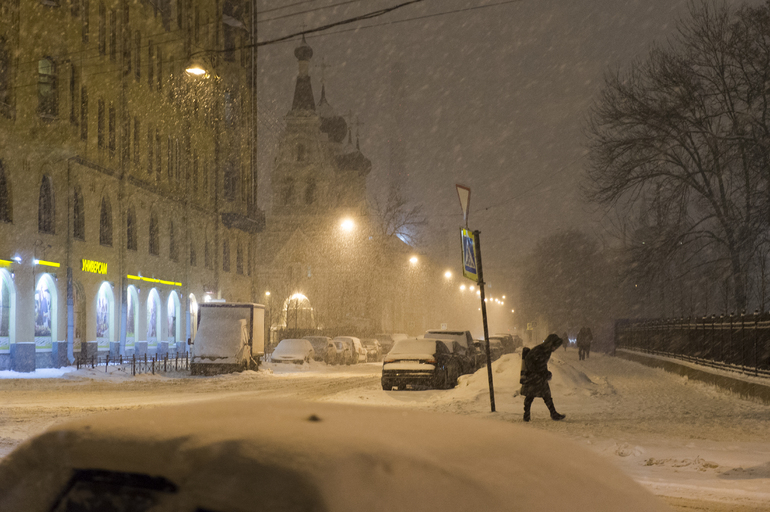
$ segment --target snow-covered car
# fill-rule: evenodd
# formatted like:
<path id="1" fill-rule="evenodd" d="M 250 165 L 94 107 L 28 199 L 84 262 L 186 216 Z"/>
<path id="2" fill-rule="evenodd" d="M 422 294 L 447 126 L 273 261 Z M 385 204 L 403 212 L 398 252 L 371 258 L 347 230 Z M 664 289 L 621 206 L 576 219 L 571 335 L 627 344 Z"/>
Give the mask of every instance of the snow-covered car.
<path id="1" fill-rule="evenodd" d="M 285 339 L 280 341 L 272 353 L 271 360 L 274 362 L 302 363 L 309 362 L 314 356 L 314 350 L 312 345 L 307 339 Z"/>
<path id="2" fill-rule="evenodd" d="M 461 365 L 457 357 L 449 348 L 444 340 L 421 338 L 409 338 L 395 342 L 390 352 L 384 357 L 381 381 L 383 390 L 391 390 L 395 386 L 400 390 L 410 387 L 428 387 L 438 389 L 446 389 L 456 386 L 458 378 L 461 374 Z"/>
<path id="3" fill-rule="evenodd" d="M 431 338 L 445 340 L 452 351 L 459 359 L 462 367 L 462 374 L 474 373 L 482 363 L 481 354 L 477 349 L 471 334 L 469 331 L 428 330 L 424 335 L 425 338 Z"/>
<path id="4" fill-rule="evenodd" d="M 349 336 L 339 336 L 334 338 L 334 341 L 341 341 L 350 347 L 350 355 L 349 364 L 356 364 L 360 362 L 366 362 L 366 350 L 361 343 L 360 338 Z"/>
<path id="5" fill-rule="evenodd" d="M 371 338 L 361 340 L 363 345 L 366 350 L 367 362 L 379 362 L 381 359 L 383 354 L 382 347 L 379 341 L 375 339 Z"/>
<path id="6" fill-rule="evenodd" d="M 322 361 L 328 364 L 334 364 L 337 357 L 337 351 L 330 337 L 324 336 L 305 336 L 304 339 L 307 339 L 313 347 L 314 351 L 314 360 L 318 361 Z"/>
<path id="7" fill-rule="evenodd" d="M 334 344 L 336 352 L 336 356 L 332 364 L 349 364 L 351 358 L 351 354 L 350 345 L 344 342 L 337 340 L 332 340 L 333 345 Z"/>
<path id="8" fill-rule="evenodd" d="M 375 338 L 379 341 L 382 347 L 382 353 L 385 354 L 389 352 L 395 342 L 396 341 L 409 338 L 408 334 L 398 333 L 379 333 L 375 334 Z"/>
<path id="9" fill-rule="evenodd" d="M 521 348 L 523 345 L 523 341 L 518 335 L 514 336 L 510 334 L 504 333 L 494 333 L 496 334 L 490 335 L 490 339 L 498 339 L 501 341 L 503 348 L 503 353 L 513 353 L 517 348 Z"/>
<path id="10" fill-rule="evenodd" d="M 489 336 L 490 350 L 490 356 L 492 361 L 495 361 L 503 355 L 504 351 L 502 343 L 499 337 Z M 485 346 L 486 342 L 483 339 L 474 341 L 480 361 L 480 366 L 486 365 L 486 350 Z"/>
<path id="11" fill-rule="evenodd" d="M 379 510 L 408 510 L 454 512 L 471 510 L 499 512 L 512 510 L 590 512 L 662 512 L 668 508 L 604 458 L 563 437 L 504 421 L 475 419 L 463 416 L 350 405 L 253 398 L 229 398 L 96 414 L 53 427 L 23 444 L 0 462 L 0 511 L 42 512 L 71 510 L 156 511 L 324 511 L 345 512 Z M 483 435 L 457 435 L 475 431 Z"/>

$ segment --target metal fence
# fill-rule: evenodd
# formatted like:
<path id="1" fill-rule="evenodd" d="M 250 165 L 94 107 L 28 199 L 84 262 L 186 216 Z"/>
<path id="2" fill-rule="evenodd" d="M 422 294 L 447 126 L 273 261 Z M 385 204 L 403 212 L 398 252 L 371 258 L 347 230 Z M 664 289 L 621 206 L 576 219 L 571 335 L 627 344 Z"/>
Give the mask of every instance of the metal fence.
<path id="1" fill-rule="evenodd" d="M 149 358 L 146 354 L 138 359 L 134 354 L 130 357 L 123 356 L 113 357 L 108 356 L 102 357 L 93 356 L 87 357 L 83 357 L 79 355 L 75 358 L 75 362 L 77 369 L 84 367 L 90 367 L 94 369 L 104 367 L 104 372 L 109 372 L 111 368 L 117 371 L 122 371 L 131 375 L 166 372 L 177 371 L 189 371 L 190 367 L 189 362 L 189 354 L 186 352 L 182 357 L 177 354 L 173 357 L 169 357 L 168 354 L 161 357 L 153 356 Z"/>
<path id="2" fill-rule="evenodd" d="M 770 377 L 770 313 L 761 314 L 757 312 L 753 314 L 725 315 L 696 318 L 640 320 L 617 320 L 615 326 L 615 341 L 616 347 L 676 358 L 707 366 L 758 376 Z"/>

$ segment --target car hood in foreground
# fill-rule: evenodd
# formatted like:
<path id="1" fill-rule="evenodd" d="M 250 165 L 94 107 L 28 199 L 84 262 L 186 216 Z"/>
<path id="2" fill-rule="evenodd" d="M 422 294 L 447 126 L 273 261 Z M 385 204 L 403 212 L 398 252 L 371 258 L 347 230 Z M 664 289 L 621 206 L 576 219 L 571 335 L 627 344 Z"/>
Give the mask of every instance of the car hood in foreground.
<path id="1" fill-rule="evenodd" d="M 55 427 L 19 447 L 0 463 L 0 510 L 50 511 L 69 488 L 77 491 L 78 480 L 125 475 L 124 484 L 152 488 L 144 494 L 159 499 L 156 510 L 301 511 L 383 511 L 407 508 L 417 511 L 504 510 L 595 512 L 647 512 L 667 510 L 649 493 L 598 456 L 567 440 L 526 426 L 499 421 L 348 405 L 268 401 L 260 399 L 222 399 L 175 406 L 165 406 L 95 415 Z M 483 436 L 458 436 L 456 432 L 484 432 Z M 140 492 L 130 488 L 124 495 L 130 500 Z M 82 501 L 91 495 L 74 492 Z"/>

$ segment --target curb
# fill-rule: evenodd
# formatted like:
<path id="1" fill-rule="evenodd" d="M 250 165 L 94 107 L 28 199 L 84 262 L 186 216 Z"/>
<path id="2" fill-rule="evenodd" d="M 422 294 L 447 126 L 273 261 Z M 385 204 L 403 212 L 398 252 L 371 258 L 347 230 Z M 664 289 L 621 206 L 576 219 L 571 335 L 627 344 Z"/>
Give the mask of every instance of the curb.
<path id="1" fill-rule="evenodd" d="M 688 377 L 688 379 L 695 380 L 710 384 L 736 394 L 742 398 L 751 399 L 756 399 L 766 404 L 770 404 L 770 383 L 764 384 L 742 380 L 738 378 L 717 374 L 691 367 L 669 359 L 664 359 L 622 349 L 617 349 L 616 356 L 652 367 L 665 369 L 665 371 Z"/>

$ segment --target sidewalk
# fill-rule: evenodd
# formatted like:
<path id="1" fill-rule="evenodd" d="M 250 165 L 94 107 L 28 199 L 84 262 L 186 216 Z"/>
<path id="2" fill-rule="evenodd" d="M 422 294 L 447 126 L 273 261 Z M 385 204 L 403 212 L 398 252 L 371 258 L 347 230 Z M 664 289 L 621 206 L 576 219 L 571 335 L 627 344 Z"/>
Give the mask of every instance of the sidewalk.
<path id="1" fill-rule="evenodd" d="M 652 367 L 658 368 L 687 377 L 690 379 L 704 382 L 737 394 L 742 398 L 754 399 L 770 405 L 770 379 L 702 366 L 692 363 L 664 356 L 651 354 L 625 349 L 616 349 L 616 356 Z"/>

